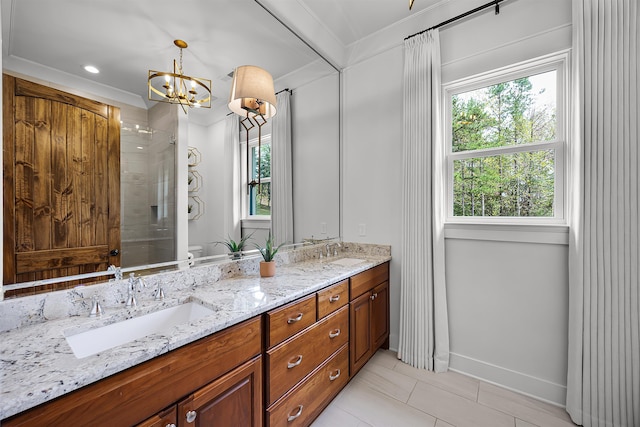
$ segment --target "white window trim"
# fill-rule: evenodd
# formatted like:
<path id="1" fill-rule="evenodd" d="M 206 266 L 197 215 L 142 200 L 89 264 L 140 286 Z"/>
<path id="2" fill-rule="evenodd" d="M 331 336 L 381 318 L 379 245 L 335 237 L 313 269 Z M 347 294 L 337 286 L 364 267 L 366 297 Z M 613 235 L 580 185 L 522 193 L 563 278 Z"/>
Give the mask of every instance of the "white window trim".
<path id="1" fill-rule="evenodd" d="M 264 223 L 266 221 L 271 221 L 271 215 L 249 215 L 249 196 L 247 192 L 247 188 L 248 184 L 246 179 L 247 175 L 246 170 L 246 156 L 250 154 L 246 147 L 246 140 L 241 142 L 240 141 L 241 157 L 241 173 L 242 181 L 241 190 L 242 212 L 243 212 L 241 220 L 243 225 L 252 221 L 257 221 L 256 224 Z M 266 143 L 271 144 L 271 134 L 261 136 L 261 143 Z M 258 138 L 256 137 L 249 140 L 249 149 L 258 145 Z M 263 182 L 271 182 L 271 177 L 260 180 Z"/>
<path id="2" fill-rule="evenodd" d="M 570 80 L 570 51 L 565 50 L 476 75 L 451 82 L 443 85 L 443 109 L 445 113 L 442 128 L 444 132 L 443 138 L 445 149 L 441 150 L 446 179 L 444 189 L 446 193 L 442 199 L 445 203 L 444 214 L 446 224 L 467 224 L 528 226 L 533 225 L 565 225 L 567 220 L 567 197 L 566 186 L 568 174 L 568 164 L 567 155 L 569 139 L 568 117 L 570 113 Z M 449 130 L 451 126 L 451 97 L 457 94 L 530 75 L 542 73 L 558 69 L 556 99 L 557 111 L 557 139 L 552 141 L 452 153 L 452 136 Z M 456 160 L 481 156 L 535 151 L 546 149 L 555 149 L 554 210 L 555 217 L 550 218 L 528 217 L 465 217 L 453 216 L 453 162 Z M 454 233 L 448 233 L 452 238 Z"/>

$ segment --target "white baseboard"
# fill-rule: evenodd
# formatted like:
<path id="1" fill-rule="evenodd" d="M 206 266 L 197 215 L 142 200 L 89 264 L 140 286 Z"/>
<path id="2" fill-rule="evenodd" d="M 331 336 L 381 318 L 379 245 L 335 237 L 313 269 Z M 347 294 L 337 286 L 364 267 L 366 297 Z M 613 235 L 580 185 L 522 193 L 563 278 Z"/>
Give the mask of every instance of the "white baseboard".
<path id="1" fill-rule="evenodd" d="M 552 382 L 526 374 L 508 369 L 479 360 L 454 353 L 450 353 L 450 360 L 449 369 L 456 372 L 482 380 L 552 404 L 557 406 L 564 407 L 566 402 L 566 386 Z"/>

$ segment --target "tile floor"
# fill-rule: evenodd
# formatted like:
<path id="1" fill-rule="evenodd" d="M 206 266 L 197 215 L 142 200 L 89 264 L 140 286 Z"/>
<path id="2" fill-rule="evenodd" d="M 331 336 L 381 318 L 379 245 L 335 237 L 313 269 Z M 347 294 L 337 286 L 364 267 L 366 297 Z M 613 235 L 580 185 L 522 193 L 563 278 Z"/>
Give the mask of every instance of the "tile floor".
<path id="1" fill-rule="evenodd" d="M 568 427 L 575 426 L 563 409 L 457 373 L 451 372 L 437 374 L 413 368 L 398 360 L 392 351 L 380 350 L 350 382 L 315 421 L 311 427 L 523 427 Z"/>

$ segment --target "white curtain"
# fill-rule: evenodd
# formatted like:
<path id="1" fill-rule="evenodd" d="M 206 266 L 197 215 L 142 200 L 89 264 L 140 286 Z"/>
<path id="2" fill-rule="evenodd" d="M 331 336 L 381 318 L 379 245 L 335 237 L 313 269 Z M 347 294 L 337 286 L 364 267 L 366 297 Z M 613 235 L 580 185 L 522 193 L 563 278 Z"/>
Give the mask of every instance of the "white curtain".
<path id="1" fill-rule="evenodd" d="M 443 226 L 444 169 L 442 159 L 440 49 L 438 30 L 432 30 L 404 41 L 404 92 L 403 175 L 401 290 L 399 358 L 414 367 L 442 372 L 447 370 L 449 362 L 449 341 L 446 299 Z"/>
<path id="2" fill-rule="evenodd" d="M 569 350 L 567 392 L 567 410 L 575 422 L 587 426 L 612 426 L 619 427 L 640 426 L 640 248 L 639 244 L 640 178 L 639 132 L 640 118 L 639 85 L 640 69 L 638 65 L 640 32 L 638 26 L 640 16 L 637 0 L 573 0 L 574 124 L 572 143 L 572 188 L 569 260 L 570 305 L 569 310 Z"/>
<path id="3" fill-rule="evenodd" d="M 235 114 L 226 116 L 225 125 L 224 158 L 225 162 L 224 185 L 224 230 L 231 239 L 238 241 L 241 237 L 241 188 L 240 153 L 239 130 L 239 116 Z M 226 235 L 220 238 L 227 239 Z"/>
<path id="4" fill-rule="evenodd" d="M 293 243 L 293 237 L 292 162 L 292 132 L 291 125 L 290 92 L 286 90 L 277 95 L 277 114 L 272 118 L 271 153 L 271 211 L 272 235 L 276 243 Z"/>

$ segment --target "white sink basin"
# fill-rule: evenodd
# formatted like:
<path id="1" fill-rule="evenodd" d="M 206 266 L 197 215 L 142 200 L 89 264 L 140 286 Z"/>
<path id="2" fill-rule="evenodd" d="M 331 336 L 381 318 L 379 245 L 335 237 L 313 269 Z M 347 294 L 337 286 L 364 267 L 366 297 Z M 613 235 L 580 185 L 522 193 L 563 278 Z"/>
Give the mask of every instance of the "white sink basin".
<path id="1" fill-rule="evenodd" d="M 194 321 L 213 313 L 214 311 L 195 302 L 189 302 L 183 304 L 112 324 L 67 336 L 66 339 L 77 358 L 83 358 L 156 333 L 162 333 L 177 325 Z"/>
<path id="2" fill-rule="evenodd" d="M 366 261 L 364 259 L 350 258 L 344 258 L 334 261 L 330 263 L 333 264 L 350 267 Z"/>

